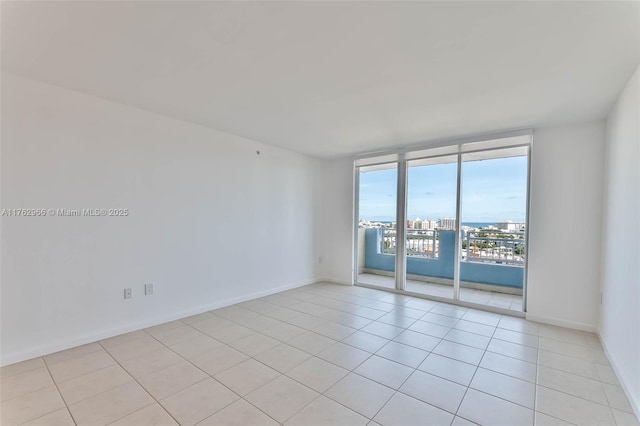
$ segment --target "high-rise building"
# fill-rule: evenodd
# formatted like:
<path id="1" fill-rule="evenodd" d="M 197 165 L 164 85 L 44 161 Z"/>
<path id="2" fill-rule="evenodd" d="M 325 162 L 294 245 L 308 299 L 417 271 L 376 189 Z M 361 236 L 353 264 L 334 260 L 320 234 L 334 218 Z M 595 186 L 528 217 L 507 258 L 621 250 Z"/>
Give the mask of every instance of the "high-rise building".
<path id="1" fill-rule="evenodd" d="M 456 222 L 455 218 L 440 218 L 438 227 L 441 229 L 447 230 L 451 230 L 455 229 L 456 223 Z"/>
<path id="2" fill-rule="evenodd" d="M 433 230 L 436 228 L 437 224 L 437 222 L 430 219 L 427 219 L 422 222 L 422 229 L 425 230 Z"/>

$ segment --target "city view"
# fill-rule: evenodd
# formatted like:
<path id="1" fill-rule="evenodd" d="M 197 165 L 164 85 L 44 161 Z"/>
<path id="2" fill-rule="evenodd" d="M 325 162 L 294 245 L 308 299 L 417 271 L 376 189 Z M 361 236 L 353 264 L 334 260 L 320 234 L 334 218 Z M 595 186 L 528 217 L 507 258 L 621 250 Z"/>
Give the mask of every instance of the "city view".
<path id="1" fill-rule="evenodd" d="M 506 264 L 523 264 L 525 252 L 524 238 L 525 232 L 525 222 L 502 221 L 493 223 L 465 222 L 461 223 L 461 255 L 463 261 L 490 262 Z M 456 223 L 455 218 L 425 219 L 418 217 L 413 220 L 407 220 L 406 231 L 406 256 L 427 257 L 436 258 L 439 253 L 439 231 L 454 231 Z M 381 251 L 386 254 L 396 254 L 396 222 L 371 222 L 365 219 L 360 219 L 359 228 L 377 228 L 383 230 L 383 237 L 381 243 Z"/>
<path id="2" fill-rule="evenodd" d="M 406 290 L 435 296 L 451 298 L 457 252 L 459 256 L 460 299 L 507 309 L 521 310 L 526 252 L 526 221 L 527 155 L 514 155 L 498 151 L 462 158 L 460 180 L 460 196 L 458 201 L 458 167 L 457 156 L 422 160 L 407 161 L 406 200 L 405 242 L 399 240 L 396 235 L 397 167 L 394 163 L 361 169 L 359 174 L 358 233 L 358 282 L 381 287 L 394 288 L 397 249 L 399 244 L 404 244 L 406 257 L 405 270 Z M 456 222 L 457 202 L 460 202 L 460 216 L 459 230 Z M 456 233 L 459 232 L 460 251 L 456 250 Z"/>

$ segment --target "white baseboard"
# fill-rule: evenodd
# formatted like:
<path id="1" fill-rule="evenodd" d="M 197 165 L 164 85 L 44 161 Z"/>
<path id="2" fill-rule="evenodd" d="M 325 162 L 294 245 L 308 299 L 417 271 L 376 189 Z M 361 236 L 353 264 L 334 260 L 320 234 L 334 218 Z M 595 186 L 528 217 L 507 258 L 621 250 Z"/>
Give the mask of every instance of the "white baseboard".
<path id="1" fill-rule="evenodd" d="M 554 318 L 526 313 L 525 318 L 528 320 L 546 324 L 585 331 L 594 333 L 598 332 L 596 326 L 588 324 L 577 322 L 570 321 Z"/>
<path id="2" fill-rule="evenodd" d="M 600 341 L 604 350 L 606 356 L 627 398 L 633 410 L 636 417 L 640 422 L 640 396 L 634 400 L 633 395 L 625 381 L 626 376 L 622 375 L 614 362 L 606 345 L 605 341 L 602 337 L 599 329 L 598 328 L 597 333 Z"/>
<path id="3" fill-rule="evenodd" d="M 49 344 L 38 346 L 21 351 L 7 354 L 3 354 L 0 360 L 0 366 L 4 366 L 46 355 L 119 335 L 187 317 L 265 296 L 315 283 L 323 280 L 314 279 L 303 282 L 300 282 L 253 293 L 239 297 L 230 298 L 210 304 L 200 306 L 195 308 L 136 322 L 124 327 L 108 329 L 78 337 L 71 338 L 54 344 Z"/>
<path id="4" fill-rule="evenodd" d="M 331 283 L 336 284 L 351 286 L 353 285 L 353 282 L 349 281 L 342 280 L 337 278 L 329 277 L 322 277 L 317 280 L 317 282 L 327 282 Z"/>

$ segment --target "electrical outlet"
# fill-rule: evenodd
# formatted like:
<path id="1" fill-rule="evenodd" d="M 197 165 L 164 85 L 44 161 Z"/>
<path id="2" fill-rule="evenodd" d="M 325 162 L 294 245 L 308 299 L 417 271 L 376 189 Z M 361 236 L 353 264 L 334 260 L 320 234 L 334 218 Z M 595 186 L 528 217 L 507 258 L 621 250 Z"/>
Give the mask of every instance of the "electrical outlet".
<path id="1" fill-rule="evenodd" d="M 151 283 L 147 284 L 145 284 L 145 295 L 153 295 L 154 293 L 154 291 L 153 284 Z"/>
<path id="2" fill-rule="evenodd" d="M 132 295 L 132 290 L 131 288 L 127 288 L 125 289 L 124 290 L 124 299 L 131 299 Z"/>

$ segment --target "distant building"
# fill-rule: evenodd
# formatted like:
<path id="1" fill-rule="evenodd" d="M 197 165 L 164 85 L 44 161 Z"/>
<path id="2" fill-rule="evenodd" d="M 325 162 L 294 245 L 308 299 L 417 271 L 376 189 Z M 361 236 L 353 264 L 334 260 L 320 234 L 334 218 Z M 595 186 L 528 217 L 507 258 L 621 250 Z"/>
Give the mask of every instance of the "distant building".
<path id="1" fill-rule="evenodd" d="M 499 230 L 513 232 L 521 231 L 525 229 L 525 224 L 523 223 L 517 223 L 510 221 L 505 221 L 503 222 L 496 222 L 496 226 Z"/>
<path id="2" fill-rule="evenodd" d="M 412 226 L 407 226 L 410 228 L 420 230 L 432 230 L 436 229 L 437 222 L 429 219 L 424 219 L 424 220 L 419 217 L 418 217 L 412 222 Z"/>
<path id="3" fill-rule="evenodd" d="M 440 218 L 438 227 L 441 229 L 446 230 L 454 230 L 456 226 L 456 222 L 455 218 Z"/>

